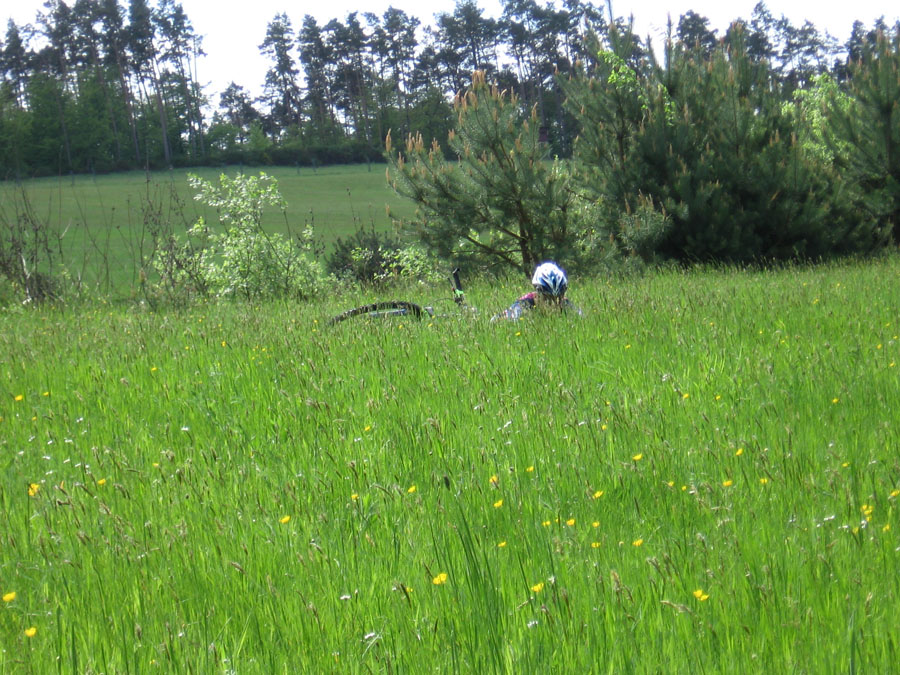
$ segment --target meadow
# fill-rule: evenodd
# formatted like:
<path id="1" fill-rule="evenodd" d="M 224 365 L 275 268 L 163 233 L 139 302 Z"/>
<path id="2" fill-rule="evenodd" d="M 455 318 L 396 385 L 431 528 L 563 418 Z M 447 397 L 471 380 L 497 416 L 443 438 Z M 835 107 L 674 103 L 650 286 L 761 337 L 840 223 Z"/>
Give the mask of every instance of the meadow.
<path id="1" fill-rule="evenodd" d="M 760 272 L 726 269 L 655 272 L 628 278 L 572 278 L 570 295 L 585 317 L 534 314 L 514 324 L 488 322 L 523 289 L 512 284 L 466 279 L 468 300 L 479 313 L 438 319 L 358 321 L 329 326 L 326 317 L 378 295 L 371 291 L 308 303 L 223 303 L 154 312 L 134 304 L 4 310 L 0 317 L 0 501 L 4 518 L 0 560 L 0 668 L 1 672 L 891 672 L 900 656 L 900 337 L 900 257 Z M 414 302 L 448 296 L 444 288 L 420 287 L 396 293 Z"/>
<path id="2" fill-rule="evenodd" d="M 388 232 L 393 225 L 387 209 L 396 218 L 410 218 L 414 211 L 413 204 L 395 194 L 385 182 L 385 164 L 317 167 L 242 167 L 181 169 L 164 172 L 128 172 L 95 176 L 83 175 L 35 179 L 22 182 L 0 182 L 0 224 L 14 222 L 24 213 L 61 235 L 60 247 L 63 259 L 73 276 L 83 277 L 85 285 L 98 286 L 104 294 L 119 293 L 135 285 L 139 276 L 141 254 L 148 252 L 150 227 L 159 220 L 171 223 L 176 233 L 182 233 L 202 216 L 210 223 L 217 223 L 216 211 L 194 200 L 194 193 L 187 180 L 190 172 L 215 183 L 220 173 L 256 175 L 262 171 L 275 178 L 287 205 L 284 211 L 270 210 L 263 214 L 263 225 L 270 231 L 296 235 L 307 225 L 312 225 L 318 242 L 325 251 L 339 237 L 347 237 L 362 228 Z"/>

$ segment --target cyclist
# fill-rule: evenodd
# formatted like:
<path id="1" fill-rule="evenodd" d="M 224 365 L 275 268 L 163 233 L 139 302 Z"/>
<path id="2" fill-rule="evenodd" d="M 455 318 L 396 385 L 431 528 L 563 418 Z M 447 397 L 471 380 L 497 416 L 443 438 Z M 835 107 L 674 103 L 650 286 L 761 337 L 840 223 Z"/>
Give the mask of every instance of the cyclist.
<path id="1" fill-rule="evenodd" d="M 532 284 L 535 290 L 519 297 L 510 307 L 494 316 L 491 321 L 506 319 L 516 320 L 520 318 L 524 312 L 536 308 L 556 308 L 564 311 L 571 310 L 582 316 L 582 312 L 565 297 L 568 286 L 566 274 L 558 265 L 552 262 L 544 262 L 536 268 L 532 278 Z"/>

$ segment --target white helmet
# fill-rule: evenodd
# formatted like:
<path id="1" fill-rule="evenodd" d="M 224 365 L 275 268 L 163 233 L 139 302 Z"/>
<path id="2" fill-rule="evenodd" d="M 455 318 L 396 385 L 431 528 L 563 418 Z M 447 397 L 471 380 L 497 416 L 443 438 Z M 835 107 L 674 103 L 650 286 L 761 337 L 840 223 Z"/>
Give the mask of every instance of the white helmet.
<path id="1" fill-rule="evenodd" d="M 568 286 L 566 274 L 559 266 L 552 262 L 544 262 L 537 267 L 532 278 L 532 283 L 536 291 L 549 295 L 560 298 L 564 296 Z"/>

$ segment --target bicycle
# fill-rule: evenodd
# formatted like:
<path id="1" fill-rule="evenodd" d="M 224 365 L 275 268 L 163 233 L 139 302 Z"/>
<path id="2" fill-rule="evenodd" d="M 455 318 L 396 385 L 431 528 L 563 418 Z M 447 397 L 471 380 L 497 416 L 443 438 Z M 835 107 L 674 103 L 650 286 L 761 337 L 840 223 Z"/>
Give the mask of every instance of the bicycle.
<path id="1" fill-rule="evenodd" d="M 372 303 L 353 308 L 334 316 L 329 320 L 328 325 L 332 325 L 356 317 L 371 319 L 377 319 L 393 317 L 409 317 L 420 319 L 426 316 L 433 318 L 443 316 L 449 316 L 449 314 L 437 314 L 434 306 L 420 305 L 412 302 L 392 300 Z M 468 309 L 459 276 L 459 268 L 455 268 L 451 273 L 450 279 L 453 291 L 453 300 L 460 311 Z"/>

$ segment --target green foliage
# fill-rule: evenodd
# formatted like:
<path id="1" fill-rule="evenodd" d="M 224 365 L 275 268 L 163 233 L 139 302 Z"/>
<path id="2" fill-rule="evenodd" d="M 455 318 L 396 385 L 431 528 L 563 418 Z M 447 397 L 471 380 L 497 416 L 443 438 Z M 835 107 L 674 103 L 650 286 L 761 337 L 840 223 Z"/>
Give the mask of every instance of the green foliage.
<path id="1" fill-rule="evenodd" d="M 261 172 L 259 176 L 239 176 L 232 178 L 222 174 L 217 185 L 195 175 L 189 176 L 189 183 L 197 192 L 195 199 L 217 210 L 221 231 L 213 230 L 202 217 L 189 231 L 185 242 L 173 236 L 166 242 L 157 243 L 153 266 L 165 288 L 180 289 L 186 285 L 202 295 L 256 299 L 271 297 L 310 297 L 319 291 L 324 275 L 320 264 L 313 254 L 313 234 L 311 226 L 307 226 L 293 243 L 278 232 L 267 232 L 262 226 L 263 211 L 268 206 L 284 206 L 276 180 Z"/>
<path id="2" fill-rule="evenodd" d="M 671 218 L 663 211 L 658 210 L 654 205 L 652 199 L 640 196 L 634 209 L 629 208 L 624 212 L 619 214 L 614 240 L 625 256 L 639 259 L 644 262 L 655 262 L 659 256 L 658 251 L 670 235 L 672 224 Z"/>
<path id="3" fill-rule="evenodd" d="M 409 136 L 404 152 L 394 150 L 388 135 L 387 151 L 391 164 L 389 175 L 392 187 L 400 194 L 414 200 L 420 209 L 411 226 L 427 248 L 442 258 L 476 264 L 511 266 L 528 274 L 539 261 L 549 258 L 564 260 L 572 254 L 573 225 L 568 212 L 572 198 L 568 173 L 561 163 L 544 161 L 545 150 L 539 140 L 539 126 L 536 110 L 523 119 L 516 97 L 489 85 L 483 73 L 475 72 L 470 89 L 456 98 L 457 124 L 449 139 L 450 147 L 457 157 L 456 161 L 448 161 L 437 141 L 427 149 L 421 135 Z"/>
<path id="4" fill-rule="evenodd" d="M 581 118 L 583 133 L 575 151 L 583 190 L 605 203 L 610 218 L 607 227 L 615 238 L 621 238 L 616 213 L 629 213 L 640 200 L 651 200 L 654 208 L 665 212 L 670 220 L 664 236 L 651 238 L 661 256 L 685 261 L 706 260 L 744 261 L 813 258 L 869 248 L 878 241 L 878 233 L 870 222 L 857 218 L 844 204 L 846 190 L 820 153 L 809 152 L 797 137 L 794 117 L 785 110 L 769 65 L 748 58 L 740 27 L 733 28 L 727 47 L 719 47 L 709 56 L 669 44 L 665 67 L 658 67 L 645 76 L 627 70 L 623 55 L 614 52 L 630 42 L 613 33 L 610 38 L 612 53 L 602 52 L 593 73 L 581 72 L 564 83 L 571 109 Z"/>
<path id="5" fill-rule="evenodd" d="M 392 253 L 400 247 L 400 243 L 395 234 L 387 232 L 379 232 L 373 229 L 359 229 L 352 236 L 336 238 L 332 251 L 327 257 L 326 264 L 329 272 L 339 278 L 350 279 L 364 283 L 372 283 L 384 275 L 389 266 L 388 261 Z"/>
<path id="6" fill-rule="evenodd" d="M 811 158 L 830 187 L 831 193 L 828 198 L 831 212 L 831 226 L 841 250 L 849 252 L 871 250 L 888 242 L 891 229 L 881 220 L 879 212 L 866 206 L 871 205 L 873 196 L 870 190 L 853 171 L 847 170 L 858 150 L 847 136 L 840 137 L 834 130 L 842 125 L 841 119 L 857 119 L 857 104 L 853 97 L 827 73 L 812 77 L 811 86 L 793 91 L 793 101 L 783 103 L 783 111 L 790 121 L 804 154 Z"/>
<path id="7" fill-rule="evenodd" d="M 437 282 L 446 279 L 446 271 L 445 262 L 437 258 L 422 246 L 415 244 L 409 244 L 388 252 L 385 257 L 385 269 L 378 281 L 394 279 L 416 280 L 422 282 Z"/>
<path id="8" fill-rule="evenodd" d="M 900 75 L 900 25 L 889 31 L 878 31 L 874 43 L 863 46 L 859 59 L 849 65 L 848 92 L 853 101 L 849 104 L 841 97 L 834 97 L 828 103 L 827 139 L 838 169 L 860 186 L 855 201 L 858 206 L 885 228 L 896 244 L 900 244 Z"/>
<path id="9" fill-rule="evenodd" d="M 827 74 L 822 74 L 813 78 L 810 87 L 793 91 L 793 99 L 783 103 L 783 113 L 790 117 L 804 151 L 810 155 L 815 157 L 826 166 L 835 162 L 843 162 L 851 150 L 850 143 L 839 141 L 831 144 L 827 132 L 831 114 L 829 110 L 840 110 L 842 114 L 849 114 L 853 105 L 853 99 L 844 91 L 833 77 Z"/>
<path id="10" fill-rule="evenodd" d="M 337 239 L 332 252 L 327 259 L 327 270 L 339 279 L 369 284 L 381 285 L 398 280 L 436 281 L 446 277 L 446 265 L 431 255 L 421 246 L 416 244 L 404 245 L 396 234 L 360 229 L 351 237 Z"/>
<path id="11" fill-rule="evenodd" d="M 17 105 L 12 90 L 6 82 L 0 82 L 0 159 L 0 178 L 5 180 L 11 178 L 20 179 L 29 167 L 28 155 L 29 149 L 27 142 L 31 135 L 30 126 L 32 122 L 32 116 Z"/>
<path id="12" fill-rule="evenodd" d="M 255 121 L 251 124 L 248 144 L 248 150 L 252 157 L 254 157 L 256 162 L 265 164 L 270 162 L 269 153 L 272 147 L 272 141 L 265 135 L 259 122 Z"/>
<path id="13" fill-rule="evenodd" d="M 630 269 L 643 269 L 649 264 L 660 262 L 658 250 L 671 229 L 671 220 L 665 212 L 656 208 L 651 199 L 639 196 L 634 208 L 628 207 L 623 212 L 610 208 L 608 202 L 583 196 L 575 202 L 572 214 L 573 221 L 580 223 L 575 240 L 578 257 L 584 261 L 590 261 L 590 267 L 596 270 L 601 269 L 612 273 Z"/>

